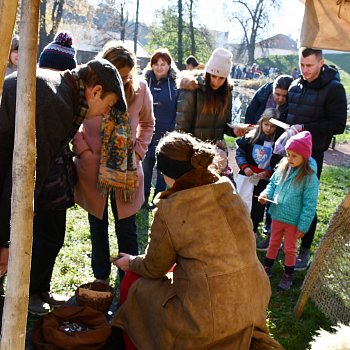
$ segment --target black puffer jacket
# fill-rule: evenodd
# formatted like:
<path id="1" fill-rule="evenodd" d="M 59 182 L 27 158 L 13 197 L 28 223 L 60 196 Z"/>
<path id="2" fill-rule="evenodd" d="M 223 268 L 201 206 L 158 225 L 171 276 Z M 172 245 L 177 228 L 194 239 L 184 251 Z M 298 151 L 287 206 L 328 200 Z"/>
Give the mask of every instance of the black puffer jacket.
<path id="1" fill-rule="evenodd" d="M 333 135 L 343 133 L 346 125 L 347 111 L 347 104 L 345 90 L 339 79 L 339 73 L 335 68 L 324 65 L 318 78 L 309 83 L 301 77 L 293 82 L 288 91 L 288 115 L 286 121 L 289 125 L 300 124 L 304 124 L 304 130 L 308 131 L 312 134 L 313 140 L 313 154 L 323 152 L 327 150 Z"/>

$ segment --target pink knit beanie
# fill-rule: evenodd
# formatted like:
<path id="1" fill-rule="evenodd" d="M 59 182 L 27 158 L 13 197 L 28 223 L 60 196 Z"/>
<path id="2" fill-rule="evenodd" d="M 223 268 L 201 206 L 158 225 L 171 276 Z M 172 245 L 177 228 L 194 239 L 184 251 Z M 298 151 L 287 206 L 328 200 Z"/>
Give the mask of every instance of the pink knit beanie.
<path id="1" fill-rule="evenodd" d="M 303 131 L 291 137 L 286 143 L 285 149 L 287 150 L 291 150 L 302 156 L 307 159 L 311 158 L 312 150 L 312 136 L 310 132 L 308 131 Z"/>

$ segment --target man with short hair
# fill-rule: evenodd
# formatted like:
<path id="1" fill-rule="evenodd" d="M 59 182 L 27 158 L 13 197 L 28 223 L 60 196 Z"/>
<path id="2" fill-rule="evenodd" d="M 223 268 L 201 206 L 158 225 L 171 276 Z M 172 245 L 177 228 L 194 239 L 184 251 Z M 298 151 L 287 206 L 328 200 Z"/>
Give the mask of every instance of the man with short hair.
<path id="1" fill-rule="evenodd" d="M 319 179 L 321 175 L 324 155 L 334 135 L 343 133 L 346 125 L 347 113 L 347 102 L 344 88 L 340 81 L 338 70 L 334 67 L 324 64 L 322 50 L 303 47 L 299 49 L 299 63 L 301 74 L 300 78 L 293 81 L 288 91 L 288 113 L 286 122 L 291 125 L 295 125 L 298 131 L 306 130 L 311 133 L 313 143 L 312 156 L 316 161 L 318 169 L 317 174 Z M 310 228 L 303 238 L 296 264 L 295 270 L 304 270 L 308 267 L 310 260 L 310 250 L 317 224 L 317 216 L 315 216 Z"/>
<path id="2" fill-rule="evenodd" d="M 107 60 L 101 59 L 91 61 L 86 64 L 70 71 L 61 72 L 38 69 L 36 76 L 36 144 L 37 148 L 36 177 L 34 200 L 38 197 L 49 170 L 51 163 L 56 156 L 69 141 L 78 129 L 83 120 L 98 115 L 107 115 L 114 106 L 123 112 L 127 109 L 124 95 L 123 84 L 119 74 L 115 67 Z M 14 143 L 15 119 L 17 80 L 17 74 L 13 74 L 5 79 L 0 109 L 0 243 L 0 270 L 2 275 L 7 271 L 8 255 L 10 236 L 11 194 L 12 190 L 12 162 Z"/>

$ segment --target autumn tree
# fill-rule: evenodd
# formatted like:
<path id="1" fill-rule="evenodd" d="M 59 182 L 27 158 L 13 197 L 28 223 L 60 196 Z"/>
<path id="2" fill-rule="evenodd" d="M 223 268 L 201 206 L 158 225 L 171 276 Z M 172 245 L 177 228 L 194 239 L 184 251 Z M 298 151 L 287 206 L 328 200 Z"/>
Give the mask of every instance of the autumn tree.
<path id="1" fill-rule="evenodd" d="M 269 16 L 273 8 L 279 8 L 280 4 L 280 0 L 258 0 L 254 1 L 248 0 L 234 0 L 231 2 L 235 9 L 230 19 L 238 22 L 243 32 L 242 45 L 246 50 L 248 58 L 248 64 L 254 63 L 255 57 L 255 47 L 258 36 L 263 29 L 267 28 L 270 20 Z"/>
<path id="2" fill-rule="evenodd" d="M 178 36 L 178 7 L 176 6 L 161 10 L 155 12 L 155 18 L 157 18 L 157 22 L 150 26 L 147 37 L 149 40 L 145 48 L 151 52 L 160 47 L 167 47 L 176 61 L 179 61 L 178 51 L 179 53 Z M 214 39 L 207 28 L 205 26 L 201 26 L 193 29 L 194 33 L 194 38 L 197 49 L 196 50 L 196 57 L 202 62 L 206 62 L 210 55 L 214 47 Z M 185 15 L 183 21 L 182 44 L 182 49 L 181 47 L 182 57 L 186 57 L 192 53 L 191 49 L 192 45 L 191 43 L 190 26 L 186 16 Z"/>
<path id="3" fill-rule="evenodd" d="M 195 31 L 193 22 L 194 18 L 194 8 L 195 0 L 188 0 L 188 6 L 189 22 L 189 26 L 191 45 L 191 55 L 196 55 L 196 50 Z"/>
<path id="4" fill-rule="evenodd" d="M 134 35 L 133 39 L 134 43 L 134 51 L 136 55 L 137 53 L 137 49 L 138 35 L 139 17 L 139 0 L 136 0 L 136 9 L 135 14 Z"/>
<path id="5" fill-rule="evenodd" d="M 88 2 L 88 0 L 41 0 L 39 10 L 39 39 L 38 56 L 46 45 L 53 40 L 63 19 L 66 18 L 70 21 L 84 22 L 85 26 L 87 21 L 89 21 L 89 13 L 91 13 L 92 6 Z"/>
<path id="6" fill-rule="evenodd" d="M 52 41 L 56 33 L 62 18 L 64 3 L 65 5 L 65 0 L 52 0 L 54 1 L 46 0 L 41 0 L 39 10 L 39 43 L 38 52 L 39 54 L 47 44 Z"/>
<path id="7" fill-rule="evenodd" d="M 183 43 L 182 45 L 183 37 L 183 11 L 182 0 L 178 0 L 178 46 L 177 50 L 178 52 L 177 56 L 178 58 L 178 63 L 180 67 L 182 67 L 183 61 Z"/>

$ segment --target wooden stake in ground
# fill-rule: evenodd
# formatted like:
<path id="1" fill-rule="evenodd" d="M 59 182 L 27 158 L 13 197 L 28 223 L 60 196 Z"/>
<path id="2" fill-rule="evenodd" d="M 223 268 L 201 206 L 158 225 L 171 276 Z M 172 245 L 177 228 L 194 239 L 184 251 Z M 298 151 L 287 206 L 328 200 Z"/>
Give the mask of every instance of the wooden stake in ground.
<path id="1" fill-rule="evenodd" d="M 8 61 L 8 57 L 12 40 L 12 36 L 15 23 L 17 7 L 18 3 L 14 0 L 9 1 L 7 0 L 0 0 L 0 31 L 1 35 L 0 56 L 0 101 L 1 97 L 3 88 L 3 82 Z"/>
<path id="2" fill-rule="evenodd" d="M 11 210 L 11 241 L 7 281 L 7 286 L 3 316 L 2 335 L 0 349 L 5 350 L 19 350 L 25 348 L 25 342 L 27 315 L 32 242 L 33 222 L 33 205 L 35 162 L 36 155 L 35 134 L 36 80 L 36 68 L 38 25 L 39 4 L 40 0 L 22 0 L 20 32 L 19 68 L 18 72 L 17 95 L 14 151 L 13 156 L 13 178 Z"/>
<path id="3" fill-rule="evenodd" d="M 297 303 L 294 309 L 294 313 L 296 317 L 300 318 L 303 314 L 304 308 L 317 281 L 320 272 L 324 264 L 324 260 L 328 253 L 335 239 L 336 230 L 336 226 L 339 222 L 342 222 L 340 213 L 338 209 L 333 216 L 328 226 L 325 234 L 323 238 L 320 246 L 316 252 L 314 259 L 309 269 L 304 281 L 301 292 L 298 299 Z M 350 191 L 340 205 L 340 207 L 348 210 L 350 207 Z"/>

